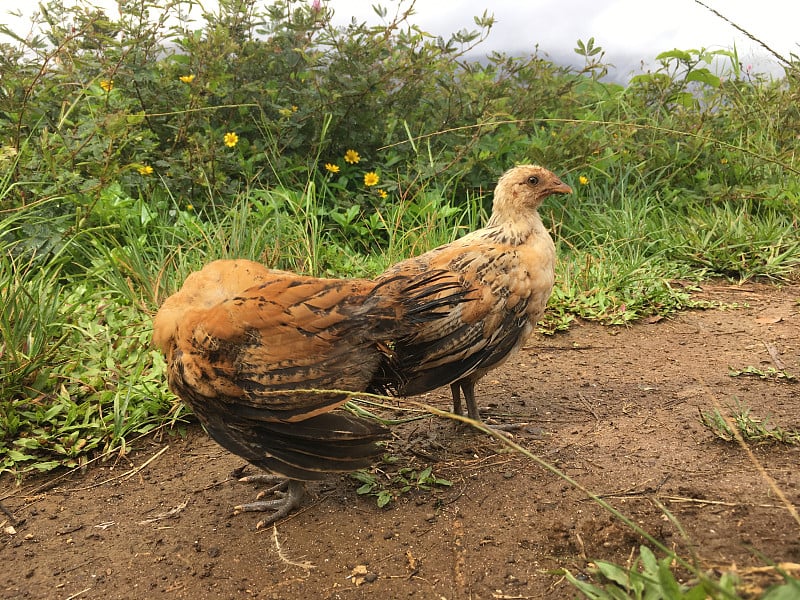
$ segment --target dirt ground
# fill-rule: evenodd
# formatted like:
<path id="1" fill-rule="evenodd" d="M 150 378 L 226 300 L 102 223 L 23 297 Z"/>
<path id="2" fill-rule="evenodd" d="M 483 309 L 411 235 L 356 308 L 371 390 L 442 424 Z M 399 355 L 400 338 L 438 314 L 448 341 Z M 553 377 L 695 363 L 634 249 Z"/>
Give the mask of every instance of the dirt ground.
<path id="1" fill-rule="evenodd" d="M 195 425 L 186 434 L 141 441 L 125 459 L 89 467 L 85 472 L 24 481 L 0 480 L 0 499 L 15 519 L 0 513 L 0 598 L 297 598 L 574 598 L 580 595 L 562 577 L 563 568 L 589 579 L 592 559 L 609 559 L 625 565 L 642 539 L 573 487 L 529 459 L 506 451 L 499 441 L 446 420 L 432 418 L 398 426 L 387 451 L 401 460 L 375 474 L 387 485 L 402 466 L 420 470 L 432 465 L 434 475 L 451 480 L 453 486 L 404 492 L 385 508 L 378 508 L 374 497 L 357 495 L 358 482 L 343 476 L 312 486 L 302 509 L 276 526 L 256 530 L 259 514 L 231 515 L 233 505 L 254 498 L 257 486 L 237 482 L 232 475 L 243 461 L 219 448 Z M 694 553 L 705 569 L 747 571 L 768 561 L 800 562 L 800 527 L 774 490 L 779 489 L 795 507 L 800 506 L 800 447 L 788 445 L 753 445 L 751 456 L 736 444 L 720 440 L 700 422 L 700 413 L 740 405 L 786 430 L 800 430 L 799 382 L 731 375 L 731 370 L 776 368 L 800 376 L 800 285 L 786 286 L 708 284 L 698 296 L 730 305 L 622 328 L 578 323 L 568 333 L 532 340 L 529 346 L 478 385 L 478 397 L 486 416 L 499 423 L 530 423 L 512 438 L 605 499 L 662 542 L 688 557 Z M 439 392 L 422 399 L 447 408 L 450 394 Z M 685 537 L 659 506 L 669 510 L 685 531 Z"/>

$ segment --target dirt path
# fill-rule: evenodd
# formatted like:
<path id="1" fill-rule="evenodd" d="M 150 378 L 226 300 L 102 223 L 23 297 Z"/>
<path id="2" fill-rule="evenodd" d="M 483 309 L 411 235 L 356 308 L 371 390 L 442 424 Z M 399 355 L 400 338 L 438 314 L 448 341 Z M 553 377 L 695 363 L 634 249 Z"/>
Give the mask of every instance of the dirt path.
<path id="1" fill-rule="evenodd" d="M 560 568 L 586 574 L 589 560 L 604 557 L 624 564 L 641 540 L 581 493 L 528 459 L 506 452 L 499 442 L 440 419 L 428 419 L 401 426 L 389 449 L 400 463 L 381 468 L 392 475 L 402 467 L 420 470 L 431 465 L 436 476 L 452 480 L 452 486 L 404 493 L 382 510 L 373 499 L 355 494 L 359 484 L 345 476 L 313 487 L 304 509 L 276 526 L 256 531 L 257 514 L 231 516 L 231 506 L 254 497 L 256 489 L 229 478 L 242 461 L 224 452 L 194 426 L 185 435 L 148 441 L 115 467 L 106 465 L 60 479 L 46 491 L 40 478 L 17 487 L 9 479 L 0 481 L 0 497 L 18 520 L 14 533 L 0 531 L 0 598 L 447 598 L 572 598 L 578 595 L 559 575 Z M 656 537 L 685 556 L 694 553 L 706 569 L 763 565 L 762 558 L 800 563 L 800 528 L 747 454 L 738 445 L 721 441 L 699 422 L 699 414 L 741 403 L 755 416 L 790 430 L 800 430 L 800 383 L 731 375 L 728 370 L 782 368 L 800 377 L 800 287 L 707 285 L 702 295 L 711 300 L 739 304 L 739 308 L 687 312 L 675 318 L 623 329 L 579 323 L 566 334 L 533 340 L 529 347 L 478 385 L 479 404 L 498 421 L 531 423 L 513 438 L 610 502 Z M 762 444 L 750 448 L 767 475 L 796 507 L 800 506 L 800 447 Z M 424 399 L 445 408 L 449 397 L 440 392 Z M 686 539 L 657 504 L 670 510 L 686 531 Z M 156 519 L 171 510 L 174 517 Z"/>

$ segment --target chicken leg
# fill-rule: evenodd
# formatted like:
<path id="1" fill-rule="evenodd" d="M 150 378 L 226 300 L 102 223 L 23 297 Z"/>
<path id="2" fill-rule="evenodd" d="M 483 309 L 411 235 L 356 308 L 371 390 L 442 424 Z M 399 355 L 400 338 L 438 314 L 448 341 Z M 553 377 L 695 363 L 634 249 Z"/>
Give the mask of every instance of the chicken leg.
<path id="1" fill-rule="evenodd" d="M 476 421 L 481 421 L 480 415 L 475 398 L 474 391 L 475 381 L 469 378 L 465 378 L 452 383 L 450 387 L 453 400 L 453 412 L 458 415 L 464 415 L 461 400 L 461 392 L 463 394 L 467 408 L 467 416 Z"/>

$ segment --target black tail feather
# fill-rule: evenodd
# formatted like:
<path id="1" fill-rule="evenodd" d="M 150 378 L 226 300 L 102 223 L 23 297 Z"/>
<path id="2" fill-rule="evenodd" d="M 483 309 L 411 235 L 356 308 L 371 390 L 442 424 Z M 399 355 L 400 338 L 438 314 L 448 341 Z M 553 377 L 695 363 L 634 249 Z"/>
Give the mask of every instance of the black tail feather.
<path id="1" fill-rule="evenodd" d="M 340 411 L 335 411 L 293 423 L 242 421 L 215 426 L 210 423 L 206 423 L 208 432 L 220 445 L 244 458 L 256 466 L 294 479 L 307 480 L 323 479 L 330 472 L 349 472 L 370 465 L 383 451 L 377 442 L 388 437 L 388 430 L 375 422 Z"/>

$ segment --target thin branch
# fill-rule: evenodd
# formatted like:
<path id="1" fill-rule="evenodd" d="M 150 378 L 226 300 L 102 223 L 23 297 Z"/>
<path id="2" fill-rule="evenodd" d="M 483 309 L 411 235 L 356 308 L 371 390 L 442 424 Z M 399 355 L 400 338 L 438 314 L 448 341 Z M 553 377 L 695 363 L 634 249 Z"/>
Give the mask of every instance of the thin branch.
<path id="1" fill-rule="evenodd" d="M 693 0 L 698 4 L 711 12 L 716 16 L 730 25 L 751 40 L 761 46 L 785 65 L 791 67 L 792 63 L 761 40 L 750 33 L 714 9 L 699 0 Z"/>

